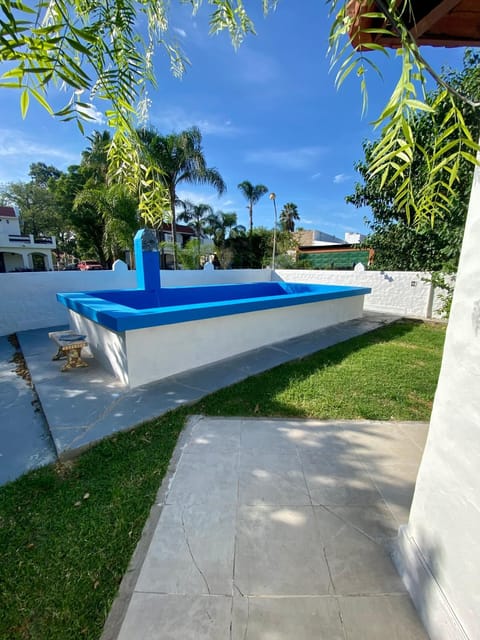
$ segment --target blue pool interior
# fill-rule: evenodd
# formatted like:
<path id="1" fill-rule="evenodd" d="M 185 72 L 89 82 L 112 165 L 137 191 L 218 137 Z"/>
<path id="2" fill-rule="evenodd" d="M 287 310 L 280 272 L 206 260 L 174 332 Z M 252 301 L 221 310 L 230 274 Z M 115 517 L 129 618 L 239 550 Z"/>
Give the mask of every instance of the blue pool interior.
<path id="1" fill-rule="evenodd" d="M 57 294 L 57 299 L 68 308 L 86 317 L 95 322 L 118 332 L 155 326 L 203 319 L 275 308 L 368 294 L 372 290 L 368 288 L 332 285 L 321 285 L 281 282 L 261 282 L 255 283 L 193 286 L 187 287 L 160 287 L 151 289 L 114 290 Z"/>

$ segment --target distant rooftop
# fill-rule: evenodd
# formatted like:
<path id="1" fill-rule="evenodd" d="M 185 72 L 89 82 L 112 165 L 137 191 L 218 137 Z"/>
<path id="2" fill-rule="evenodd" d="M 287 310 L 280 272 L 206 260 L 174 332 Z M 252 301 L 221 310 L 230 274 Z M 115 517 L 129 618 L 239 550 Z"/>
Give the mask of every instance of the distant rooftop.
<path id="1" fill-rule="evenodd" d="M 299 240 L 299 246 L 316 246 L 345 244 L 345 241 L 333 235 L 328 234 L 317 230 L 303 230 L 298 232 Z"/>
<path id="2" fill-rule="evenodd" d="M 16 213 L 14 207 L 10 206 L 0 206 L 0 217 L 5 218 L 17 218 Z"/>

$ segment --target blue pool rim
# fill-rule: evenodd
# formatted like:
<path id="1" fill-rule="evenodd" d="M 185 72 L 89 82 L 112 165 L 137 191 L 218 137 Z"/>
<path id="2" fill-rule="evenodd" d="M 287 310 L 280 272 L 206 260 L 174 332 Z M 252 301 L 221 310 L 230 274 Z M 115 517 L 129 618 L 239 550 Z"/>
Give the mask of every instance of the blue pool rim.
<path id="1" fill-rule="evenodd" d="M 122 296 L 134 300 L 136 295 L 144 295 L 149 293 L 139 289 L 62 293 L 57 293 L 57 300 L 71 310 L 87 318 L 116 332 L 121 332 L 158 326 L 167 325 L 251 312 L 294 306 L 369 294 L 372 290 L 367 287 L 279 282 L 277 283 L 257 283 L 217 285 L 204 285 L 193 287 L 161 288 L 167 297 L 169 291 L 184 295 L 186 303 L 180 305 L 176 304 L 164 307 L 156 306 L 140 309 L 116 302 L 113 298 Z M 204 292 L 208 299 L 208 288 L 220 289 L 225 299 L 188 303 L 189 298 L 197 299 Z M 283 292 L 276 295 L 254 295 L 257 291 L 265 289 L 260 285 L 277 285 Z M 235 297 L 241 289 L 243 298 Z"/>

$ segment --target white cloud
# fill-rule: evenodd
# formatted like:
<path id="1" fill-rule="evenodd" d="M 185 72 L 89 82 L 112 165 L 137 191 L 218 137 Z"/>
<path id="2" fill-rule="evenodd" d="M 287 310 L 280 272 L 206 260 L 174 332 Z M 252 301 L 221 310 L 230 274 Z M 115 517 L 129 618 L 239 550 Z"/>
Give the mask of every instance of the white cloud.
<path id="1" fill-rule="evenodd" d="M 67 162 L 71 162 L 78 161 L 78 155 L 57 147 L 46 145 L 29 138 L 19 131 L 0 129 L 0 156 L 5 157 L 40 156 L 60 159 Z"/>
<path id="2" fill-rule="evenodd" d="M 88 108 L 81 108 L 81 112 L 87 116 L 90 124 L 96 123 L 102 125 L 106 124 L 106 120 L 103 113 L 99 110 L 92 104 L 89 104 Z"/>
<path id="3" fill-rule="evenodd" d="M 187 35 L 185 30 L 180 28 L 174 27 L 173 26 L 173 31 L 179 35 L 183 38 L 186 38 Z"/>
<path id="4" fill-rule="evenodd" d="M 323 175 L 322 172 L 318 172 L 314 173 L 311 177 L 312 180 L 316 180 L 317 179 Z"/>
<path id="5" fill-rule="evenodd" d="M 177 192 L 177 196 L 180 200 L 192 202 L 194 204 L 208 204 L 215 210 L 219 209 L 224 210 L 228 208 L 231 208 L 234 203 L 231 199 L 224 199 L 218 196 L 213 188 L 209 191 L 201 191 L 203 190 L 196 191 L 185 189 L 179 189 Z"/>
<path id="6" fill-rule="evenodd" d="M 333 179 L 334 184 L 340 184 L 350 180 L 351 176 L 347 174 L 341 173 L 340 174 L 336 174 Z"/>
<path id="7" fill-rule="evenodd" d="M 206 118 L 197 114 L 188 113 L 181 108 L 177 108 L 155 114 L 151 113 L 151 123 L 155 126 L 162 132 L 182 131 L 196 125 L 200 129 L 201 133 L 206 135 L 229 136 L 233 136 L 237 135 L 241 132 L 239 128 L 235 127 L 229 119 L 224 119 Z"/>
<path id="8" fill-rule="evenodd" d="M 247 153 L 246 158 L 247 161 L 260 164 L 264 164 L 287 170 L 289 169 L 298 170 L 306 169 L 312 166 L 325 151 L 323 147 L 302 147 L 283 150 L 265 149 L 258 150 Z"/>

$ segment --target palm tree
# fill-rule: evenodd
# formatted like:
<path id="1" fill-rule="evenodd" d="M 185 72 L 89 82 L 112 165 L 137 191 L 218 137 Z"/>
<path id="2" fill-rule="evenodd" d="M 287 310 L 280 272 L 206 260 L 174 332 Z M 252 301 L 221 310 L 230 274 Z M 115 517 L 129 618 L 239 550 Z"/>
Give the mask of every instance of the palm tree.
<path id="1" fill-rule="evenodd" d="M 173 243 L 173 250 L 174 268 L 176 268 L 176 216 L 175 207 L 178 202 L 177 193 L 177 188 L 180 183 L 185 182 L 196 184 L 208 184 L 213 186 L 220 196 L 226 191 L 226 185 L 217 169 L 207 167 L 202 144 L 202 137 L 200 131 L 196 126 L 182 132 L 162 135 L 151 129 L 139 131 L 139 138 L 143 143 L 149 160 L 158 167 L 158 180 L 167 188 L 170 206 Z"/>
<path id="2" fill-rule="evenodd" d="M 298 208 L 296 204 L 292 203 L 286 203 L 283 208 L 280 215 L 280 222 L 283 230 L 285 231 L 294 232 L 295 228 L 295 221 L 299 221 L 300 217 L 298 213 Z"/>
<path id="3" fill-rule="evenodd" d="M 268 189 L 267 187 L 261 184 L 254 186 L 248 181 L 244 181 L 237 185 L 238 187 L 248 202 L 249 216 L 249 235 L 251 238 L 253 227 L 253 206 L 258 202 L 261 197 L 267 193 Z"/>
<path id="4" fill-rule="evenodd" d="M 103 184 L 107 182 L 107 176 L 109 167 L 108 158 L 108 152 L 111 142 L 111 137 L 109 131 L 95 131 L 87 138 L 91 144 L 87 149 L 82 152 L 82 159 L 81 164 L 87 178 L 92 182 L 96 184 Z"/>
<path id="5" fill-rule="evenodd" d="M 99 229 L 98 240 L 94 245 L 100 261 L 103 265 L 107 263 L 111 264 L 115 259 L 121 256 L 123 258 L 125 249 L 133 250 L 133 239 L 138 226 L 137 209 L 138 205 L 137 201 L 127 190 L 123 185 L 117 184 L 109 186 L 102 184 L 97 186 L 85 187 L 75 197 L 73 208 L 74 212 L 80 215 L 89 215 L 91 219 L 91 224 L 97 224 Z"/>
<path id="6" fill-rule="evenodd" d="M 197 250 L 198 264 L 200 261 L 200 250 L 201 238 L 209 224 L 210 215 L 213 215 L 213 210 L 211 206 L 207 204 L 194 204 L 188 201 L 183 202 L 184 210 L 178 217 L 180 219 L 193 227 L 195 231 L 195 235 L 198 241 Z"/>
<path id="7" fill-rule="evenodd" d="M 237 214 L 233 212 L 231 213 L 227 213 L 220 211 L 218 211 L 209 216 L 208 221 L 209 225 L 207 231 L 213 238 L 215 246 L 220 249 L 224 248 L 226 238 L 228 233 L 229 237 L 244 234 L 246 230 L 244 226 L 237 224 Z"/>

